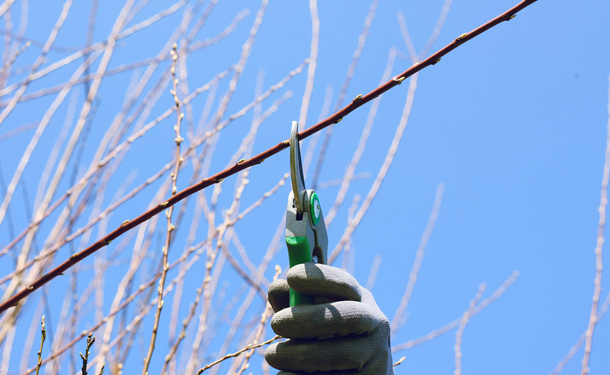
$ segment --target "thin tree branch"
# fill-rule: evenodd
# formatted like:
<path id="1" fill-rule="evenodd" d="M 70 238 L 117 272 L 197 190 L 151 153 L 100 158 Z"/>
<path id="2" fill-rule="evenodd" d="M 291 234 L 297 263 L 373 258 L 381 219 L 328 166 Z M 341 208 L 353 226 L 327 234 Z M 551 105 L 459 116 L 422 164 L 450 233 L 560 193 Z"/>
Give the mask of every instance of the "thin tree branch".
<path id="1" fill-rule="evenodd" d="M 161 313 L 164 302 L 163 297 L 163 291 L 169 266 L 168 256 L 172 233 L 175 229 L 172 221 L 173 205 L 166 210 L 167 222 L 167 227 L 165 245 L 163 248 L 162 273 L 159 283 L 158 292 L 157 310 L 155 314 L 153 328 L 147 355 L 144 361 L 144 365 L 142 371 L 142 375 L 147 375 L 151 359 L 154 351 Z M 172 60 L 171 74 L 172 74 L 173 89 L 171 90 L 175 103 L 177 118 L 174 128 L 176 135 L 175 139 L 176 147 L 176 158 L 174 171 L 171 175 L 172 188 L 171 195 L 175 195 L 177 191 L 177 178 L 183 159 L 181 155 L 180 146 L 183 140 L 180 130 L 183 117 L 181 109 L 181 103 L 178 97 L 177 88 L 178 90 L 178 80 L 176 77 L 176 64 L 178 57 L 176 44 L 174 44 L 171 54 Z"/>
<path id="2" fill-rule="evenodd" d="M 405 292 L 399 306 L 391 323 L 391 333 L 393 334 L 404 324 L 403 317 L 405 311 L 406 311 L 416 283 L 417 282 L 417 278 L 428 242 L 431 236 L 440 210 L 444 188 L 444 184 L 439 184 L 437 189 L 432 211 L 431 211 L 427 225 L 421 239 L 409 277 L 408 283 L 406 287 Z"/>
<path id="3" fill-rule="evenodd" d="M 586 330 L 579 338 L 576 343 L 572 346 L 568 352 L 555 368 L 549 375 L 557 375 L 561 373 L 567 364 L 571 361 L 578 351 L 586 341 Z M 598 312 L 597 319 L 598 323 L 606 313 L 610 305 L 610 293 L 608 293 L 604 302 Z"/>
<path id="4" fill-rule="evenodd" d="M 455 320 L 438 329 L 434 330 L 423 336 L 409 341 L 405 343 L 396 345 L 392 347 L 392 352 L 395 353 L 403 350 L 407 350 L 420 345 L 444 334 L 459 326 L 463 318 L 464 317 L 460 317 Z M 485 299 L 473 309 L 470 318 L 474 317 L 492 303 L 496 301 L 499 297 L 503 295 L 506 290 L 512 285 L 519 275 L 519 271 L 514 271 L 510 277 L 504 281 L 504 283 L 491 295 Z"/>
<path id="5" fill-rule="evenodd" d="M 289 140 L 286 140 L 247 160 L 240 162 L 181 191 L 164 202 L 130 221 L 122 225 L 80 253 L 74 254 L 65 262 L 36 280 L 24 289 L 0 304 L 0 313 L 14 306 L 33 292 L 93 253 L 110 244 L 113 240 L 189 196 L 249 167 L 262 163 L 265 159 L 272 156 L 289 147 Z M 325 128 L 340 121 L 351 112 L 391 89 L 399 85 L 407 78 L 430 66 L 439 62 L 441 58 L 461 45 L 499 24 L 510 20 L 520 11 L 538 0 L 525 0 L 505 12 L 468 33 L 462 34 L 449 44 L 419 63 L 415 64 L 389 81 L 363 96 L 359 96 L 349 104 L 326 119 L 300 133 L 298 139 L 304 139 Z"/>
<path id="6" fill-rule="evenodd" d="M 46 337 L 45 320 L 45 316 L 43 315 L 41 322 L 41 327 L 42 325 L 41 332 L 41 340 L 40 349 L 38 352 L 38 357 L 36 369 L 36 375 L 39 375 L 39 371 L 42 363 L 42 351 L 43 347 Z"/>
<path id="7" fill-rule="evenodd" d="M 589 363 L 592 346 L 592 339 L 594 331 L 598 318 L 598 308 L 601 290 L 601 285 L 603 266 L 603 259 L 602 257 L 603 245 L 605 241 L 604 232 L 606 220 L 606 208 L 608 201 L 608 186 L 610 174 L 610 76 L 608 77 L 609 85 L 608 95 L 609 99 L 608 108 L 608 116 L 607 135 L 603 176 L 601 185 L 600 204 L 598 209 L 599 217 L 596 247 L 594 251 L 596 259 L 596 271 L 594 281 L 594 296 L 593 294 L 590 316 L 586 336 L 585 350 L 582 362 L 581 375 L 585 375 L 590 372 Z"/>
<path id="8" fill-rule="evenodd" d="M 471 301 L 468 308 L 464 313 L 461 320 L 459 327 L 456 333 L 456 339 L 454 348 L 455 356 L 455 364 L 456 368 L 453 375 L 462 375 L 462 367 L 461 363 L 462 353 L 461 349 L 462 343 L 462 339 L 465 328 L 468 323 L 473 311 L 477 304 L 480 300 L 485 290 L 485 284 L 480 284 L 479 289 L 475 297 Z"/>

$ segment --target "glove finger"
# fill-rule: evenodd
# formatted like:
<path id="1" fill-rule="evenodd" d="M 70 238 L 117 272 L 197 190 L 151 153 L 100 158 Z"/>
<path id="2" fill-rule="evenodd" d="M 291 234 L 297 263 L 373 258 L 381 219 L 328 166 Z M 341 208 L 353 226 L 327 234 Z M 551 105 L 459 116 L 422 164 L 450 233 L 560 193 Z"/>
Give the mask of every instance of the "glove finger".
<path id="1" fill-rule="evenodd" d="M 265 358 L 270 366 L 280 370 L 296 372 L 304 372 L 309 373 L 319 371 L 326 373 L 332 371 L 360 371 L 372 358 L 378 348 L 366 337 L 347 337 L 322 340 L 290 340 L 286 342 L 272 344 L 265 350 Z"/>
<path id="2" fill-rule="evenodd" d="M 356 335 L 364 335 L 373 331 L 379 323 L 374 311 L 368 306 L 359 302 L 349 301 L 341 301 L 317 305 L 301 305 L 276 312 L 271 321 L 272 331 L 281 336 L 293 339 L 311 339 L 320 337 Z"/>
<path id="3" fill-rule="evenodd" d="M 330 298 L 337 301 L 344 300 L 361 301 L 360 284 L 348 273 L 338 268 L 326 265 L 310 263 L 309 262 L 294 266 L 287 272 L 287 280 L 290 287 L 296 291 L 303 294 L 313 296 Z"/>
<path id="4" fill-rule="evenodd" d="M 268 299 L 274 311 L 277 312 L 288 307 L 289 307 L 289 287 L 287 281 L 282 279 L 278 279 L 270 284 L 268 292 Z"/>

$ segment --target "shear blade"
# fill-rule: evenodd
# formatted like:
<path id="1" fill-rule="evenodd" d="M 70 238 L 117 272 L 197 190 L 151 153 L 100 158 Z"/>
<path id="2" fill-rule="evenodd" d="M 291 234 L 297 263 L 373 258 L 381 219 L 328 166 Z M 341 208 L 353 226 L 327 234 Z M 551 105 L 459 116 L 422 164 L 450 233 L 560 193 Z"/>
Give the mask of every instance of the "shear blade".
<path id="1" fill-rule="evenodd" d="M 305 206 L 304 198 L 305 192 L 305 185 L 300 152 L 300 147 L 298 137 L 298 121 L 292 121 L 290 144 L 290 160 L 291 180 L 295 206 L 298 218 L 301 218 L 303 214 Z"/>

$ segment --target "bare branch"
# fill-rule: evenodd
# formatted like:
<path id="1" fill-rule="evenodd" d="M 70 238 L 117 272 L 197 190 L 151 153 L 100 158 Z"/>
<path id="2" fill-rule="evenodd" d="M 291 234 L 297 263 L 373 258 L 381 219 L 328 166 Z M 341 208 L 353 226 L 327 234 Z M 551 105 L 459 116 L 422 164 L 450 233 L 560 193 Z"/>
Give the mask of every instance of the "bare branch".
<path id="1" fill-rule="evenodd" d="M 33 292 L 91 254 L 108 245 L 115 239 L 171 206 L 191 195 L 230 176 L 257 164 L 285 149 L 289 146 L 289 141 L 287 140 L 253 157 L 205 179 L 179 192 L 166 201 L 116 229 L 80 253 L 73 255 L 66 261 L 51 271 L 37 279 L 24 289 L 6 300 L 0 306 L 0 313 L 14 306 Z M 511 19 L 521 10 L 536 2 L 536 0 L 525 0 L 491 20 L 468 33 L 462 34 L 449 44 L 419 63 L 415 64 L 389 81 L 367 94 L 354 100 L 345 107 L 329 117 L 299 134 L 299 139 L 304 139 L 325 128 L 340 121 L 351 112 L 391 89 L 399 85 L 407 78 L 412 76 L 427 67 L 438 63 L 442 57 L 465 43 L 495 26 Z M 362 219 L 356 216 L 355 220 Z"/>
<path id="2" fill-rule="evenodd" d="M 582 362 L 581 375 L 587 375 L 590 371 L 589 366 L 589 362 L 591 354 L 593 333 L 598 319 L 598 308 L 601 289 L 601 285 L 603 266 L 603 256 L 602 258 L 603 245 L 605 241 L 604 232 L 606 220 L 606 209 L 608 201 L 608 185 L 610 174 L 610 77 L 609 75 L 608 108 L 608 118 L 606 147 L 602 183 L 601 182 L 600 204 L 598 210 L 599 214 L 599 218 L 597 234 L 597 243 L 595 248 L 596 264 L 596 271 L 594 281 L 594 291 L 588 327 L 586 333 L 586 337 L 585 350 Z"/>

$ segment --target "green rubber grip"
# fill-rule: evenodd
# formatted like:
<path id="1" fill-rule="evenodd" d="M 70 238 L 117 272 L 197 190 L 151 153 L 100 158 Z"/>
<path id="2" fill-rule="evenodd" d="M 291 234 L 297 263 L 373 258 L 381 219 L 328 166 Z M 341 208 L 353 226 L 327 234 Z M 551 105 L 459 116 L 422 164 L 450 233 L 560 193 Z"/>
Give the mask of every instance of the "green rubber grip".
<path id="1" fill-rule="evenodd" d="M 296 265 L 308 262 L 312 262 L 312 257 L 310 248 L 307 237 L 285 237 L 288 249 L 289 259 L 289 264 L 291 268 Z M 302 304 L 314 304 L 314 297 L 304 295 L 294 291 L 293 289 L 290 289 L 290 306 L 294 306 Z"/>

